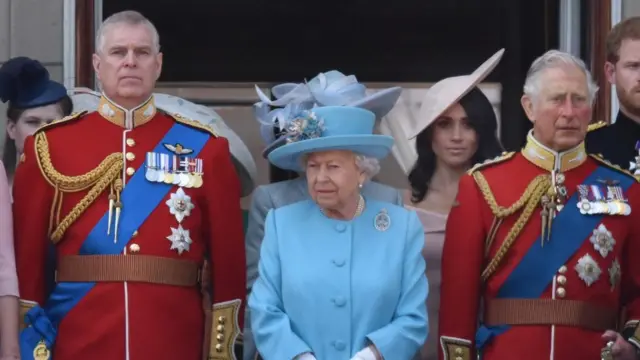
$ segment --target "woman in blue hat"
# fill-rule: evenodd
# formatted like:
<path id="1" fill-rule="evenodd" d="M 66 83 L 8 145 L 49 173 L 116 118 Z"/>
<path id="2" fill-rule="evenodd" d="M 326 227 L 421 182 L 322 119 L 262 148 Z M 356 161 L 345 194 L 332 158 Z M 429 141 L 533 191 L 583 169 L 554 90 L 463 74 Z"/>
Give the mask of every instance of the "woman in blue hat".
<path id="1" fill-rule="evenodd" d="M 73 106 L 70 98 L 67 94 L 66 88 L 61 84 L 50 79 L 49 73 L 43 65 L 36 60 L 25 57 L 15 57 L 4 63 L 0 69 L 0 100 L 8 105 L 6 134 L 2 159 L 11 184 L 18 158 L 23 150 L 24 141 L 26 137 L 33 134 L 40 126 L 62 118 L 70 114 Z"/>
<path id="2" fill-rule="evenodd" d="M 298 359 L 337 360 L 407 360 L 413 357 L 425 340 L 428 332 L 425 302 L 428 291 L 424 260 L 421 255 L 423 243 L 423 229 L 415 212 L 361 195 L 360 189 L 378 170 L 368 165 L 366 158 L 382 159 L 388 154 L 393 144 L 392 137 L 373 134 L 375 114 L 368 110 L 347 106 L 328 106 L 303 111 L 286 125 L 286 144 L 273 150 L 268 156 L 270 162 L 283 169 L 304 172 L 311 199 L 270 210 L 265 223 L 265 234 L 261 249 L 259 274 L 249 299 L 253 334 L 259 354 L 266 360 Z"/>

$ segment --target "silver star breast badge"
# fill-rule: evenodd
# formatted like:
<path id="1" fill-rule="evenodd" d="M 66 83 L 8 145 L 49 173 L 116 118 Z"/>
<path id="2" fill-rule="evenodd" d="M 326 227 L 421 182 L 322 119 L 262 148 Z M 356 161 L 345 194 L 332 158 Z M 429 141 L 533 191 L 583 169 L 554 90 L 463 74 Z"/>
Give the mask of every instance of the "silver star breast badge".
<path id="1" fill-rule="evenodd" d="M 577 271 L 579 278 L 583 280 L 589 287 L 598 279 L 602 272 L 596 261 L 588 254 L 587 254 L 580 258 L 574 269 Z"/>
<path id="2" fill-rule="evenodd" d="M 191 197 L 187 195 L 181 187 L 176 192 L 170 195 L 170 199 L 166 200 L 166 205 L 170 208 L 170 213 L 175 216 L 178 222 L 181 223 L 185 217 L 190 215 L 192 209 L 196 206 L 191 202 Z"/>
<path id="3" fill-rule="evenodd" d="M 609 278 L 611 287 L 611 291 L 615 291 L 614 290 L 616 286 L 619 282 L 621 278 L 621 267 L 619 262 L 618 259 L 615 259 L 612 264 L 610 268 L 608 270 L 609 274 Z"/>
<path id="4" fill-rule="evenodd" d="M 616 242 L 612 235 L 612 233 L 606 228 L 604 224 L 600 224 L 597 228 L 593 230 L 592 236 L 590 237 L 590 241 L 593 245 L 595 250 L 604 258 L 611 252 L 613 251 Z"/>
<path id="5" fill-rule="evenodd" d="M 184 251 L 189 251 L 190 245 L 192 242 L 190 235 L 189 230 L 183 229 L 181 225 L 177 228 L 171 228 L 172 234 L 166 238 L 171 242 L 170 250 L 176 250 L 180 256 Z"/>

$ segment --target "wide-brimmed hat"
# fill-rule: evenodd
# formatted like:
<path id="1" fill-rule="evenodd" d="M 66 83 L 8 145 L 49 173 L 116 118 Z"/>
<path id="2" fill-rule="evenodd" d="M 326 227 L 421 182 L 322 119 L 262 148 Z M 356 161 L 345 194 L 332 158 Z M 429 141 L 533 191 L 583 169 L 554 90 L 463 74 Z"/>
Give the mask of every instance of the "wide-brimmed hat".
<path id="1" fill-rule="evenodd" d="M 50 79 L 50 75 L 48 71 L 39 61 L 26 57 L 15 57 L 4 63 L 0 68 L 0 100 L 3 102 L 10 102 L 12 106 L 23 109 L 34 108 L 51 104 L 56 103 L 67 95 L 67 90 L 63 85 Z"/>
<path id="2" fill-rule="evenodd" d="M 302 83 L 286 83 L 273 86 L 271 91 L 276 100 L 272 100 L 256 86 L 256 91 L 261 101 L 254 105 L 256 119 L 261 123 L 260 132 L 266 146 L 262 156 L 267 157 L 268 153 L 285 143 L 276 136 L 283 127 L 282 120 L 290 113 L 290 109 L 284 109 L 287 105 L 296 106 L 296 110 L 327 106 L 348 106 L 362 108 L 373 112 L 378 120 L 388 114 L 397 101 L 402 91 L 401 87 L 393 87 L 370 93 L 364 84 L 359 83 L 354 75 L 347 76 L 335 69 L 319 74 L 308 82 Z"/>
<path id="3" fill-rule="evenodd" d="M 505 49 L 501 49 L 487 60 L 470 75 L 457 76 L 444 79 L 438 82 L 429 88 L 425 94 L 420 106 L 416 120 L 415 128 L 409 130 L 408 139 L 412 139 L 416 137 L 454 104 L 456 103 L 487 77 L 493 69 L 497 66 L 503 55 Z"/>
<path id="4" fill-rule="evenodd" d="M 303 155 L 315 152 L 333 150 L 348 150 L 361 155 L 381 159 L 387 156 L 393 145 L 393 138 L 389 136 L 373 134 L 376 118 L 373 112 L 360 108 L 348 106 L 326 106 L 301 111 L 287 126 L 287 133 L 282 136 L 286 138 L 286 143 L 269 153 L 268 158 L 273 165 L 286 170 L 303 171 L 301 160 Z"/>
<path id="5" fill-rule="evenodd" d="M 211 127 L 215 132 L 228 140 L 233 162 L 241 182 L 242 190 L 242 196 L 248 196 L 256 185 L 257 173 L 256 165 L 250 151 L 241 139 L 222 119 L 214 110 L 208 107 L 194 103 L 178 97 L 171 95 L 159 93 L 154 93 L 155 106 L 159 109 L 170 114 L 177 114 L 189 119 L 194 120 Z M 93 111 L 97 110 L 101 94 L 92 90 L 85 88 L 74 88 L 69 91 L 74 105 L 74 111 Z"/>

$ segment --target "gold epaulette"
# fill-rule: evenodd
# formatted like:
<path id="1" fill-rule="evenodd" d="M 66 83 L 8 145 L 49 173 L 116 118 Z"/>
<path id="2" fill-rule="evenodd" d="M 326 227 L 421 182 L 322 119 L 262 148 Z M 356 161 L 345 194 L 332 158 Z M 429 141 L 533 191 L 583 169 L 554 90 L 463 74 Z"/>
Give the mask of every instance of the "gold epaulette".
<path id="1" fill-rule="evenodd" d="M 589 154 L 589 156 L 601 164 L 602 164 L 614 170 L 629 176 L 636 180 L 638 182 L 640 182 L 640 176 L 636 176 L 632 173 L 629 171 L 624 169 L 619 166 L 612 163 L 608 160 L 604 159 L 604 157 L 600 154 Z"/>
<path id="2" fill-rule="evenodd" d="M 172 114 L 167 114 L 170 116 L 176 121 L 178 122 L 197 129 L 205 131 L 214 137 L 221 137 L 210 125 L 205 124 L 201 122 L 186 118 L 179 114 L 174 113 Z"/>
<path id="3" fill-rule="evenodd" d="M 79 112 L 73 113 L 67 116 L 57 120 L 55 120 L 48 124 L 46 124 L 38 128 L 36 132 L 36 134 L 40 132 L 44 131 L 58 125 L 74 120 L 79 119 L 79 118 L 87 113 L 87 111 L 81 111 L 83 112 Z"/>
<path id="4" fill-rule="evenodd" d="M 515 155 L 515 152 L 503 152 L 502 154 L 492 159 L 489 159 L 481 163 L 475 164 L 467 173 L 471 175 L 475 172 L 488 166 L 500 163 L 510 159 Z"/>
<path id="5" fill-rule="evenodd" d="M 608 123 L 602 120 L 595 123 L 589 124 L 587 130 L 587 132 L 590 132 L 608 126 Z"/>

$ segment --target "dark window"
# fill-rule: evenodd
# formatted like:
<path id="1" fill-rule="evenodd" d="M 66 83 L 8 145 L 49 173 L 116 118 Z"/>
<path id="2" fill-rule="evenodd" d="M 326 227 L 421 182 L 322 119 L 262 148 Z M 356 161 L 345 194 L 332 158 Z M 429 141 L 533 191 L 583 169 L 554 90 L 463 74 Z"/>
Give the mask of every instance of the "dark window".
<path id="1" fill-rule="evenodd" d="M 138 10 L 152 20 L 159 29 L 165 62 L 161 81 L 182 82 L 282 82 L 308 79 L 325 70 L 338 69 L 345 73 L 354 74 L 363 82 L 434 82 L 446 77 L 470 72 L 501 47 L 506 48 L 505 57 L 486 81 L 501 82 L 503 89 L 501 114 L 502 118 L 501 137 L 507 149 L 514 150 L 522 146 L 530 125 L 519 104 L 525 74 L 533 59 L 547 50 L 558 46 L 558 18 L 559 0 L 524 1 L 520 0 L 458 0 L 436 1 L 414 0 L 373 1 L 357 0 L 228 0 L 224 1 L 170 0 L 159 2 L 144 0 L 110 0 L 104 2 L 103 16 L 126 9 Z"/>

